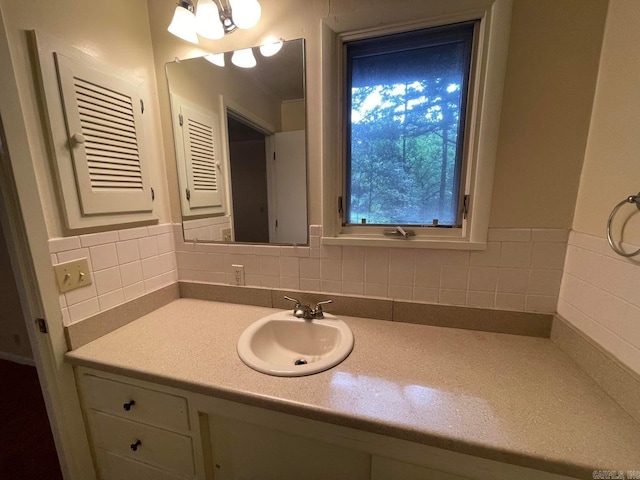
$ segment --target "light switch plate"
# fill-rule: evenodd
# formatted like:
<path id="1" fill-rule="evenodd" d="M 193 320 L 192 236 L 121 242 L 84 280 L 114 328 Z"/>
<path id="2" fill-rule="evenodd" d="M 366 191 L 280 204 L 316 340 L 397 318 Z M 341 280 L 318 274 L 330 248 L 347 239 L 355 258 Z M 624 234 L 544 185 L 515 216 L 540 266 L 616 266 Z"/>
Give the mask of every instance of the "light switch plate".
<path id="1" fill-rule="evenodd" d="M 92 282 L 87 259 L 84 258 L 60 264 L 54 266 L 54 270 L 60 293 L 62 293 L 89 285 L 92 283 Z"/>

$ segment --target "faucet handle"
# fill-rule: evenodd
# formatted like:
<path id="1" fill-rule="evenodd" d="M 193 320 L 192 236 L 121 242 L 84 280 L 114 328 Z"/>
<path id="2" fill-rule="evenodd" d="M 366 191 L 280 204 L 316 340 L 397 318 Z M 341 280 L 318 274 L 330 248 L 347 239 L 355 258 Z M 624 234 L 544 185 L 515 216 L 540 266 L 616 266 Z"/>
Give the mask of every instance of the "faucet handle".
<path id="1" fill-rule="evenodd" d="M 330 298 L 329 300 L 321 301 L 316 304 L 314 311 L 314 317 L 317 318 L 324 318 L 323 312 L 322 305 L 327 304 L 329 304 L 333 302 Z"/>
<path id="2" fill-rule="evenodd" d="M 287 300 L 295 303 L 294 309 L 299 307 L 300 305 L 301 307 L 301 303 L 300 301 L 296 299 L 285 295 L 284 298 L 285 299 Z"/>

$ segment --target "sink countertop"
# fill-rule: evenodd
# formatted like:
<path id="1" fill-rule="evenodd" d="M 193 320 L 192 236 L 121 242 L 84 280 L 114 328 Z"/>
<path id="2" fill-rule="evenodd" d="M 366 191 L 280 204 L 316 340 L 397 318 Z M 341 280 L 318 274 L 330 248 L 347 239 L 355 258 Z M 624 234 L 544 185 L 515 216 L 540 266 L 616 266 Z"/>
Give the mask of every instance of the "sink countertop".
<path id="1" fill-rule="evenodd" d="M 181 298 L 66 355 L 68 362 L 195 392 L 412 441 L 480 457 L 571 476 L 591 479 L 593 470 L 640 470 L 640 426 L 549 339 L 444 328 L 340 316 L 351 327 L 356 346 L 344 362 L 327 371 L 304 377 L 274 377 L 257 372 L 242 363 L 235 350 L 238 337 L 249 324 L 277 309 Z"/>

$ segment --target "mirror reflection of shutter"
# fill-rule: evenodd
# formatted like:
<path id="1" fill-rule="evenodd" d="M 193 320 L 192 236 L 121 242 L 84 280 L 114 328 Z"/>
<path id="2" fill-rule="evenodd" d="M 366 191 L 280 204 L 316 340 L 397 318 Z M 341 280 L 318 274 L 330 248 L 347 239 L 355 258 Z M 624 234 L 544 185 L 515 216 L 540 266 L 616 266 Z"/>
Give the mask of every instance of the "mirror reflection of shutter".
<path id="1" fill-rule="evenodd" d="M 142 128 L 142 104 L 137 85 L 90 68 L 61 54 L 55 53 L 56 64 L 77 188 L 83 215 L 137 212 L 147 212 L 152 210 L 152 196 Z"/>
<path id="2" fill-rule="evenodd" d="M 220 163 L 217 136 L 219 126 L 217 116 L 212 111 L 208 116 L 185 105 L 181 105 L 183 139 L 188 189 L 189 187 L 189 205 L 191 209 L 198 208 L 222 206 L 223 200 L 220 170 Z"/>

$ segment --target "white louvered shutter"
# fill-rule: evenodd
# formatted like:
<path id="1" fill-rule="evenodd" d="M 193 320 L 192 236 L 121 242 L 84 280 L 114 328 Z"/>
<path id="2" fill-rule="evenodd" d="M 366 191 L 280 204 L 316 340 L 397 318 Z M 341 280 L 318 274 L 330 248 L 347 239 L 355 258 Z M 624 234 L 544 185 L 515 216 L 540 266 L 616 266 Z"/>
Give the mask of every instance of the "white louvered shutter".
<path id="1" fill-rule="evenodd" d="M 152 210 L 152 194 L 149 177 L 142 124 L 142 105 L 138 85 L 93 69 L 56 52 L 56 63 L 77 187 L 83 215 L 107 214 L 133 212 L 147 212 Z"/>
<path id="2" fill-rule="evenodd" d="M 223 203 L 222 184 L 217 136 L 219 131 L 218 117 L 212 111 L 208 114 L 192 109 L 185 105 L 181 105 L 183 141 L 188 190 L 188 199 L 190 208 L 220 207 Z"/>

